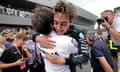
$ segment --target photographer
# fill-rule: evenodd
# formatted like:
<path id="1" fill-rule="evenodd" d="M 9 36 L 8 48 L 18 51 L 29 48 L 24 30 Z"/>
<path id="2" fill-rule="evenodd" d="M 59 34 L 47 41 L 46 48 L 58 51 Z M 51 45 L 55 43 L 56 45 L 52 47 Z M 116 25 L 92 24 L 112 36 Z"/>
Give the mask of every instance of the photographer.
<path id="1" fill-rule="evenodd" d="M 112 67 L 113 67 L 111 55 L 108 45 L 100 38 L 95 38 L 95 35 L 91 34 L 89 34 L 86 38 L 86 39 L 88 43 L 91 47 L 91 65 L 93 69 L 93 72 L 113 72 Z"/>
<path id="2" fill-rule="evenodd" d="M 102 16 L 107 17 L 108 21 L 107 22 L 104 18 L 104 21 L 100 24 L 104 27 L 105 27 L 108 32 L 109 33 L 114 44 L 115 45 L 119 48 L 118 49 L 120 48 L 120 18 L 116 17 L 113 11 L 111 10 L 106 10 L 102 12 L 101 15 Z M 117 72 L 117 57 L 115 57 L 117 56 L 113 57 L 113 63 L 115 64 L 114 67 L 114 72 Z M 101 25 L 98 25 L 98 27 L 97 32 L 101 33 L 102 32 L 99 26 Z"/>

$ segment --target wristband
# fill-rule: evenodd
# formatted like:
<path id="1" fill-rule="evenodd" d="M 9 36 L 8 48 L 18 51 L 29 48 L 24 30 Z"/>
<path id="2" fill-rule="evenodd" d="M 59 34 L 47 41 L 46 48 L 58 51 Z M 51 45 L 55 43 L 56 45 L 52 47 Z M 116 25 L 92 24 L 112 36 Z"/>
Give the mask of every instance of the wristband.
<path id="1" fill-rule="evenodd" d="M 69 58 L 65 58 L 65 62 L 66 60 L 65 65 L 69 65 L 70 63 L 70 62 Z"/>

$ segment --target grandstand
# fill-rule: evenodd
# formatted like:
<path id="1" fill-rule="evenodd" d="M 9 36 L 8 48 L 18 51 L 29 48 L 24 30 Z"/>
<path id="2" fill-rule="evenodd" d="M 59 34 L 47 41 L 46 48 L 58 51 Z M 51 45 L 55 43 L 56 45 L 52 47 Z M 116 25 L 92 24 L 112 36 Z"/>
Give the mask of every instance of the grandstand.
<path id="1" fill-rule="evenodd" d="M 3 27 L 9 26 L 10 27 L 18 27 L 31 26 L 31 19 L 32 13 L 32 9 L 34 9 L 36 5 L 46 6 L 50 8 L 51 8 L 60 0 L 0 0 L 0 25 L 1 29 Z M 89 30 L 93 30 L 94 25 L 95 23 L 96 18 L 98 17 L 89 12 L 77 6 L 76 5 L 77 11 L 77 15 L 73 23 L 74 24 L 81 29 Z M 63 0 L 66 1 L 67 3 L 67 0 Z"/>

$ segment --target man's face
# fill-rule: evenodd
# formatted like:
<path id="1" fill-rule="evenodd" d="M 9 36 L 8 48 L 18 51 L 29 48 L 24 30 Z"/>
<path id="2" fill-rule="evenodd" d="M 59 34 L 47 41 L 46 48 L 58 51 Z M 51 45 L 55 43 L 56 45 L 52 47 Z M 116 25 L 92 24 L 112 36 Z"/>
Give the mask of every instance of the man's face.
<path id="1" fill-rule="evenodd" d="M 1 37 L 3 38 L 1 39 L 3 44 L 4 43 L 7 41 L 8 35 L 7 34 Z"/>
<path id="2" fill-rule="evenodd" d="M 62 13 L 55 13 L 54 16 L 54 27 L 56 31 L 57 34 L 59 35 L 63 35 L 68 29 L 71 23 L 70 24 L 70 19 L 68 18 L 69 17 Z"/>
<path id="3" fill-rule="evenodd" d="M 19 38 L 17 39 L 19 42 L 19 44 L 20 46 L 25 44 L 26 42 L 27 41 Z"/>
<path id="4" fill-rule="evenodd" d="M 114 14 L 113 14 L 110 12 L 106 12 L 101 15 L 104 16 L 108 17 L 108 23 L 112 24 L 114 19 Z"/>

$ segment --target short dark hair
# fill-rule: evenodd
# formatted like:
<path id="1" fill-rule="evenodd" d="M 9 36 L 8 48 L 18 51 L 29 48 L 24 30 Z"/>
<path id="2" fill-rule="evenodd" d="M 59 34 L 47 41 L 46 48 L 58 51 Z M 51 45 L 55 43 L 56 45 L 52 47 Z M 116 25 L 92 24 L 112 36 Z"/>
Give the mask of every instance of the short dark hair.
<path id="1" fill-rule="evenodd" d="M 5 36 L 9 34 L 8 32 L 4 32 L 0 33 L 1 36 Z"/>
<path id="2" fill-rule="evenodd" d="M 27 26 L 22 29 L 28 30 L 29 28 L 32 29 L 32 26 Z"/>
<path id="3" fill-rule="evenodd" d="M 54 19 L 53 16 L 53 14 L 52 10 L 46 7 L 36 7 L 34 10 L 34 15 L 32 17 L 32 25 L 35 30 L 40 33 L 43 34 L 47 35 L 48 34 L 51 32 L 51 23 L 52 25 L 54 20 L 52 19 Z"/>
<path id="4" fill-rule="evenodd" d="M 111 10 L 104 10 L 101 14 L 102 16 L 103 13 L 110 12 L 112 14 L 113 14 L 115 13 Z"/>
<path id="5" fill-rule="evenodd" d="M 65 14 L 67 17 L 68 15 L 68 17 L 70 20 L 71 23 L 76 15 L 76 10 L 75 6 L 71 3 L 66 3 L 60 0 L 58 3 L 57 2 L 53 9 L 54 13 L 54 14 L 58 12 Z"/>

